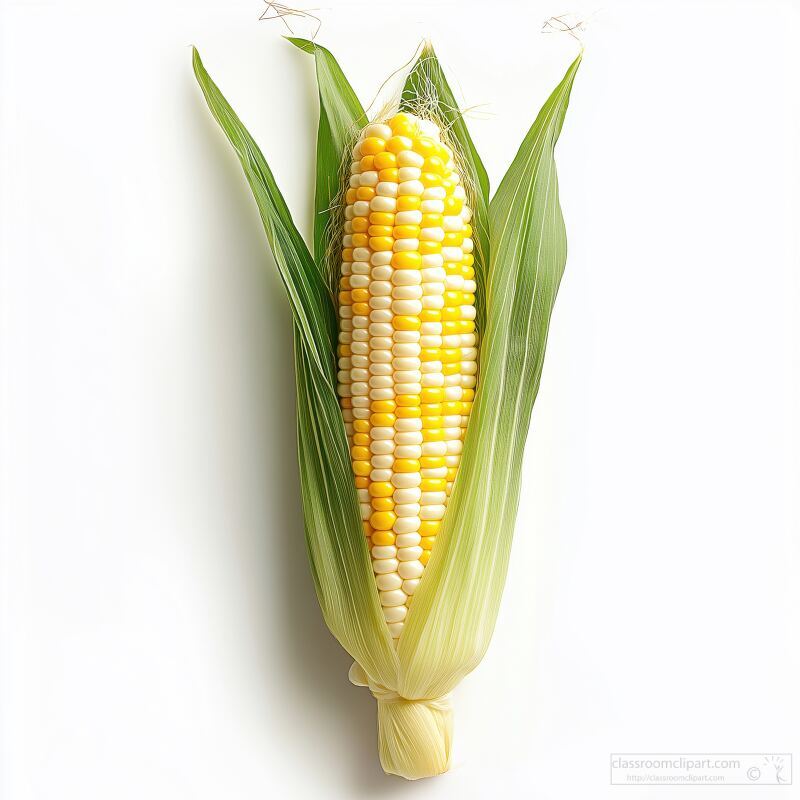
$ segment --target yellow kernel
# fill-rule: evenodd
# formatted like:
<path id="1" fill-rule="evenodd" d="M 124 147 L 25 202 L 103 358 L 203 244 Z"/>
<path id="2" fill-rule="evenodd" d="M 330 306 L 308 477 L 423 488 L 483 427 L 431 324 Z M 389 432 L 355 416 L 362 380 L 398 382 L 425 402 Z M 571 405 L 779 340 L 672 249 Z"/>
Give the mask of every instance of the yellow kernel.
<path id="1" fill-rule="evenodd" d="M 365 433 L 354 433 L 353 438 L 353 444 L 362 447 L 367 447 L 370 443 L 370 438 L 369 434 Z M 369 459 L 369 454 L 364 457 Z M 345 399 L 351 399 L 350 397 Z"/>
<path id="2" fill-rule="evenodd" d="M 414 195 L 404 195 L 397 198 L 397 203 L 396 208 L 398 212 L 419 210 L 421 203 L 421 197 Z"/>
<path id="3" fill-rule="evenodd" d="M 366 155 L 361 158 L 359 164 L 361 172 L 372 171 L 374 167 L 374 155 Z"/>
<path id="4" fill-rule="evenodd" d="M 429 536 L 421 538 L 421 546 L 424 551 L 430 551 L 434 545 L 436 537 L 434 536 Z"/>
<path id="5" fill-rule="evenodd" d="M 348 409 L 352 408 L 352 398 L 348 397 L 340 398 L 340 404 L 343 409 Z M 361 434 L 356 434 L 359 435 Z"/>
<path id="6" fill-rule="evenodd" d="M 371 505 L 374 511 L 393 511 L 395 503 L 391 497 L 376 497 L 371 500 Z"/>
<path id="7" fill-rule="evenodd" d="M 413 406 L 407 406 L 403 407 L 398 407 L 396 410 L 396 416 L 399 418 L 419 418 L 421 415 L 421 411 L 419 407 Z"/>
<path id="8" fill-rule="evenodd" d="M 420 402 L 431 403 L 441 403 L 444 399 L 444 389 L 440 387 L 426 387 L 422 389 L 420 397 Z"/>
<path id="9" fill-rule="evenodd" d="M 423 441 L 429 442 L 440 441 L 444 441 L 444 433 L 443 429 L 439 428 L 435 428 L 431 429 L 424 429 L 422 432 Z"/>
<path id="10" fill-rule="evenodd" d="M 442 244 L 446 247 L 460 247 L 465 237 L 464 232 L 446 232 Z"/>
<path id="11" fill-rule="evenodd" d="M 376 413 L 389 413 L 394 412 L 396 405 L 394 401 L 390 400 L 378 400 L 370 402 L 370 411 Z"/>
<path id="12" fill-rule="evenodd" d="M 352 243 L 354 248 L 362 247 L 366 247 L 368 243 L 368 236 L 364 233 L 354 233 L 352 236 Z"/>
<path id="13" fill-rule="evenodd" d="M 426 520 L 421 522 L 419 532 L 422 537 L 435 535 L 438 533 L 440 526 L 440 521 L 434 520 Z"/>
<path id="14" fill-rule="evenodd" d="M 415 331 L 420 329 L 421 325 L 419 317 L 399 315 L 394 317 L 392 323 L 395 330 Z"/>
<path id="15" fill-rule="evenodd" d="M 356 189 L 356 196 L 358 200 L 367 201 L 371 200 L 376 194 L 374 187 L 365 186 L 361 186 Z"/>
<path id="16" fill-rule="evenodd" d="M 356 193 L 356 189 L 352 187 L 347 190 L 345 197 L 346 203 L 351 206 L 357 200 Z"/>
<path id="17" fill-rule="evenodd" d="M 370 459 L 370 450 L 366 447 L 357 447 L 359 446 L 351 448 L 351 456 L 353 460 L 358 461 L 364 461 Z"/>
<path id="18" fill-rule="evenodd" d="M 464 389 L 462 392 L 462 401 L 468 402 L 473 400 L 475 395 L 474 389 Z"/>
<path id="19" fill-rule="evenodd" d="M 393 213 L 383 212 L 371 212 L 369 216 L 369 222 L 371 225 L 391 227 L 394 225 L 395 216 Z"/>
<path id="20" fill-rule="evenodd" d="M 352 303 L 351 292 L 349 291 L 340 291 L 339 294 L 339 305 L 349 305 Z"/>
<path id="21" fill-rule="evenodd" d="M 393 227 L 386 225 L 370 225 L 368 231 L 369 237 L 383 237 L 392 236 Z"/>
<path id="22" fill-rule="evenodd" d="M 396 400 L 398 407 L 411 407 L 420 405 L 420 395 L 397 395 Z"/>
<path id="23" fill-rule="evenodd" d="M 446 483 L 445 479 L 437 479 L 423 478 L 420 485 L 420 491 L 427 492 L 444 491 L 446 487 Z M 439 457 L 442 463 L 436 466 L 444 466 L 444 457 Z"/>
<path id="24" fill-rule="evenodd" d="M 411 148 L 412 142 L 407 136 L 401 135 L 394 135 L 386 143 L 386 150 L 395 155 L 400 152 Z"/>
<path id="25" fill-rule="evenodd" d="M 439 156 L 433 155 L 426 158 L 423 168 L 424 172 L 434 173 L 443 177 L 447 172 L 445 163 Z"/>
<path id="26" fill-rule="evenodd" d="M 413 147 L 414 151 L 426 157 L 436 154 L 436 143 L 430 137 L 420 136 L 413 143 Z M 363 152 L 363 145 L 362 148 L 362 153 Z"/>
<path id="27" fill-rule="evenodd" d="M 422 259 L 421 254 L 413 251 L 394 252 L 391 261 L 391 265 L 397 269 L 421 269 L 422 265 Z"/>
<path id="28" fill-rule="evenodd" d="M 404 136 L 414 136 L 417 131 L 417 126 L 405 113 L 398 113 L 388 121 L 388 124 L 394 134 Z"/>
<path id="29" fill-rule="evenodd" d="M 441 319 L 441 313 L 439 309 L 430 309 L 424 308 L 420 313 L 420 320 L 423 322 L 439 322 Z"/>
<path id="30" fill-rule="evenodd" d="M 434 187 L 442 185 L 443 181 L 442 177 L 436 173 L 422 172 L 420 179 L 424 187 Z"/>
<path id="31" fill-rule="evenodd" d="M 443 215 L 436 213 L 427 213 L 422 216 L 421 228 L 441 227 L 443 224 Z"/>
<path id="32" fill-rule="evenodd" d="M 445 214 L 451 216 L 459 214 L 461 212 L 463 205 L 463 201 L 458 198 L 447 196 L 444 201 Z"/>
<path id="33" fill-rule="evenodd" d="M 373 413 L 370 417 L 370 422 L 373 427 L 390 427 L 394 425 L 396 418 L 394 414 L 390 413 Z"/>
<path id="34" fill-rule="evenodd" d="M 442 310 L 442 320 L 445 321 L 460 320 L 460 307 L 451 307 L 445 306 Z"/>
<path id="35" fill-rule="evenodd" d="M 392 531 L 386 530 L 381 530 L 372 534 L 371 541 L 373 546 L 390 546 L 395 544 L 396 536 Z"/>
<path id="36" fill-rule="evenodd" d="M 418 226 L 412 225 L 401 225 L 393 228 L 393 234 L 396 239 L 415 239 L 419 237 L 420 229 Z"/>
<path id="37" fill-rule="evenodd" d="M 353 250 L 350 248 L 344 248 L 342 254 L 342 260 L 345 262 L 353 262 Z"/>
<path id="38" fill-rule="evenodd" d="M 444 348 L 440 350 L 442 363 L 456 363 L 460 361 L 461 356 L 460 349 L 456 348 Z"/>
<path id="39" fill-rule="evenodd" d="M 419 254 L 424 255 L 437 254 L 441 252 L 442 247 L 442 243 L 426 240 L 424 240 L 419 242 Z"/>
<path id="40" fill-rule="evenodd" d="M 423 415 L 428 416 L 442 416 L 442 403 L 425 403 L 420 406 Z"/>
<path id="41" fill-rule="evenodd" d="M 391 530 L 396 519 L 396 515 L 391 511 L 375 511 L 370 518 L 370 523 L 375 530 Z"/>
<path id="42" fill-rule="evenodd" d="M 394 491 L 394 486 L 389 482 L 372 482 L 369 487 L 369 493 L 371 497 L 388 497 L 392 495 Z"/>
<path id="43" fill-rule="evenodd" d="M 420 357 L 421 361 L 440 361 L 440 348 L 424 348 L 421 350 Z"/>
<path id="44" fill-rule="evenodd" d="M 352 306 L 353 315 L 368 316 L 371 310 L 367 302 L 354 302 Z M 367 291 L 365 290 L 352 290 L 355 291 Z"/>
<path id="45" fill-rule="evenodd" d="M 353 421 L 353 426 L 355 431 L 365 433 L 369 432 L 370 428 L 368 420 L 364 419 L 357 419 Z"/>
<path id="46" fill-rule="evenodd" d="M 391 169 L 396 168 L 397 164 L 395 153 L 384 151 L 374 155 L 373 169 L 378 170 L 379 172 L 385 169 Z"/>
<path id="47" fill-rule="evenodd" d="M 366 461 L 356 461 L 352 464 L 354 473 L 358 476 L 365 477 L 369 475 L 371 471 L 371 466 L 370 462 Z"/>
<path id="48" fill-rule="evenodd" d="M 398 170 L 395 168 L 390 168 L 379 171 L 378 176 L 379 181 L 383 182 L 398 183 Z"/>
<path id="49" fill-rule="evenodd" d="M 372 528 L 368 521 L 362 521 L 362 527 L 364 532 L 367 537 L 371 536 L 373 532 Z M 357 478 L 356 482 L 363 479 Z"/>
<path id="50" fill-rule="evenodd" d="M 474 264 L 474 255 L 471 253 L 469 253 L 464 255 L 462 262 L 465 266 L 470 267 Z"/>
<path id="51" fill-rule="evenodd" d="M 422 425 L 423 429 L 433 429 L 438 428 L 443 426 L 443 420 L 441 416 L 423 416 L 422 421 Z"/>
<path id="52" fill-rule="evenodd" d="M 381 152 L 385 149 L 387 143 L 384 140 L 377 137 L 368 137 L 361 142 L 361 151 L 362 155 L 375 155 Z"/>
<path id="53" fill-rule="evenodd" d="M 434 469 L 439 468 L 445 465 L 445 460 L 444 456 L 422 456 L 420 460 L 421 469 Z M 440 479 L 422 479 L 421 487 L 427 481 L 435 481 Z M 435 491 L 436 489 L 429 490 L 421 489 L 424 491 Z"/>
<path id="54" fill-rule="evenodd" d="M 384 237 L 375 237 L 369 239 L 369 245 L 372 250 L 376 252 L 387 251 L 391 251 L 393 247 L 393 240 L 389 235 Z"/>
<path id="55" fill-rule="evenodd" d="M 448 363 L 443 365 L 442 372 L 444 376 L 459 374 L 461 366 L 460 363 Z"/>
<path id="56" fill-rule="evenodd" d="M 423 550 L 420 556 L 419 561 L 425 566 L 428 564 L 430 556 L 430 550 Z"/>
<path id="57" fill-rule="evenodd" d="M 357 217 L 352 220 L 352 229 L 353 233 L 363 233 L 367 231 L 368 227 L 368 222 L 366 218 L 362 217 Z"/>
<path id="58" fill-rule="evenodd" d="M 414 459 L 395 459 L 394 466 L 394 471 L 398 473 L 409 473 L 418 472 L 420 469 L 420 464 L 418 460 Z"/>
<path id="59" fill-rule="evenodd" d="M 369 484 L 369 478 L 366 476 L 355 476 L 355 482 L 356 488 L 359 489 L 368 488 Z"/>

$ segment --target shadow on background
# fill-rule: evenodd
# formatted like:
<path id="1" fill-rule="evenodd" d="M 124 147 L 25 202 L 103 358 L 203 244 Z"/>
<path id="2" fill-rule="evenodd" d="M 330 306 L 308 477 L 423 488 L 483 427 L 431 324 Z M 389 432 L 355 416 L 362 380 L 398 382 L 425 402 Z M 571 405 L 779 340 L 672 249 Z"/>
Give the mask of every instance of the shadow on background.
<path id="1" fill-rule="evenodd" d="M 229 527 L 230 561 L 224 567 L 235 572 L 246 588 L 247 606 L 235 610 L 250 616 L 244 625 L 252 635 L 257 664 L 252 667 L 261 688 L 251 688 L 251 694 L 260 699 L 265 720 L 276 714 L 276 704 L 281 707 L 281 715 L 297 721 L 285 728 L 285 737 L 294 739 L 293 747 L 312 765 L 314 750 L 330 749 L 337 759 L 348 759 L 343 772 L 350 775 L 352 785 L 340 788 L 354 796 L 394 796 L 411 788 L 404 780 L 384 775 L 378 762 L 375 701 L 366 689 L 351 686 L 346 676 L 352 661 L 324 625 L 309 570 L 304 537 L 297 462 L 293 345 L 288 303 L 246 182 L 226 140 L 202 102 L 192 102 L 201 151 L 215 175 L 212 196 L 237 243 L 236 259 L 206 264 L 206 270 L 219 270 L 219 274 L 204 276 L 208 283 L 204 300 L 212 319 L 230 307 L 241 309 L 244 329 L 235 334 L 235 343 L 243 350 L 228 377 L 245 383 L 235 409 L 243 417 L 232 422 L 231 440 L 218 443 L 231 470 L 220 478 L 227 483 L 220 488 L 224 502 L 243 506 L 231 509 L 231 517 L 242 521 Z M 316 94 L 309 99 L 309 119 L 317 116 Z M 336 740 L 332 742 L 325 732 L 336 731 Z"/>

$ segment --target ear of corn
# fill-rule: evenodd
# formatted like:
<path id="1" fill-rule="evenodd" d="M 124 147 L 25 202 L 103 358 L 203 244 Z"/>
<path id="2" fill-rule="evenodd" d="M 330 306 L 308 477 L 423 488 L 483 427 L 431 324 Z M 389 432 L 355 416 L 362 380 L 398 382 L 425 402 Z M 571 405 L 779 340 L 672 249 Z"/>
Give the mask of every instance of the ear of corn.
<path id="1" fill-rule="evenodd" d="M 408 610 L 436 541 L 458 466 L 476 383 L 475 287 L 471 213 L 456 165 L 435 124 L 401 112 L 380 123 L 368 124 L 354 147 L 345 210 L 339 301 L 339 392 L 351 450 L 357 491 L 383 612 L 394 640 L 400 637 Z"/>
<path id="2" fill-rule="evenodd" d="M 316 207 L 314 260 L 290 217 L 262 154 L 206 72 L 195 50 L 193 68 L 211 109 L 236 151 L 254 195 L 293 310 L 298 398 L 298 441 L 307 544 L 315 587 L 327 625 L 355 660 L 350 680 L 368 686 L 378 701 L 379 751 L 384 770 L 412 779 L 438 774 L 449 766 L 452 719 L 449 693 L 483 656 L 494 626 L 508 562 L 520 484 L 521 461 L 531 410 L 539 385 L 550 316 L 567 254 L 553 156 L 580 55 L 543 107 L 490 204 L 485 173 L 432 50 L 426 47 L 405 87 L 402 105 L 426 118 L 397 152 L 416 152 L 413 141 L 435 124 L 448 129 L 454 164 L 444 150 L 419 155 L 440 158 L 454 194 L 460 169 L 468 207 L 474 208 L 473 235 L 468 237 L 469 213 L 462 215 L 460 231 L 426 221 L 435 238 L 422 238 L 422 220 L 399 213 L 439 213 L 422 207 L 425 182 L 398 170 L 417 166 L 374 163 L 400 131 L 368 126 L 356 150 L 348 215 L 341 261 L 330 262 L 326 236 L 341 156 L 355 144 L 364 113 L 331 53 L 317 45 L 295 38 L 292 43 L 315 56 L 320 93 Z M 444 425 L 445 402 L 472 404 L 474 341 L 466 341 L 454 360 L 423 361 L 422 349 L 446 351 L 444 322 L 471 322 L 473 298 L 459 297 L 437 309 L 423 304 L 426 295 L 424 269 L 445 270 L 427 274 L 431 284 L 443 284 L 455 270 L 423 263 L 423 244 L 449 233 L 462 235 L 460 269 L 475 270 L 459 291 L 477 295 L 480 369 L 473 406 L 459 406 L 460 425 Z M 438 483 L 424 494 L 432 519 L 423 521 L 423 480 L 441 480 L 439 473 L 423 476 L 423 469 L 442 469 L 423 458 L 442 458 L 436 453 L 423 454 L 425 436 L 399 441 L 396 434 L 450 429 L 459 451 L 466 416 L 470 417 L 462 452 L 445 452 L 461 461 L 446 463 L 444 498 Z M 396 199 L 419 196 L 420 208 L 355 208 L 385 195 L 376 190 L 381 181 L 396 186 Z M 444 389 L 458 373 L 460 400 L 424 390 Z M 398 277 L 404 260 L 415 263 L 420 283 Z M 429 550 L 422 546 L 424 521 L 439 523 Z M 340 308 L 328 290 L 333 276 L 343 278 Z M 395 287 L 422 286 L 421 297 L 393 296 Z M 401 575 L 400 564 L 419 564 L 420 578 Z M 443 337 L 440 347 L 423 348 L 422 336 Z M 423 386 L 423 375 L 438 375 L 443 385 Z M 403 518 L 419 529 L 400 532 L 396 523 Z M 371 389 L 391 390 L 392 396 L 371 397 Z M 422 317 L 428 311 L 442 311 L 442 321 Z M 423 421 L 406 432 L 404 419 Z M 391 376 L 384 367 L 370 373 L 370 365 L 390 364 Z M 443 319 L 447 308 L 459 309 L 452 319 Z M 400 127 L 410 119 L 401 115 L 393 120 Z M 467 243 L 475 238 L 474 263 Z M 406 416 L 400 408 L 421 409 Z M 374 568 L 382 560 L 393 569 Z M 417 349 L 392 348 L 417 343 Z"/>

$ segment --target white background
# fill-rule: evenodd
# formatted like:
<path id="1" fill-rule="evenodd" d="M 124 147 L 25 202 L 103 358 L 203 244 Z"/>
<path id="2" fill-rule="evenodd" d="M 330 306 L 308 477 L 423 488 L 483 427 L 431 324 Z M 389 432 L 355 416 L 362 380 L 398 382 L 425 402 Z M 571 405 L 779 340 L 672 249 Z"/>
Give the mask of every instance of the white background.
<path id="1" fill-rule="evenodd" d="M 451 774 L 413 786 L 381 774 L 375 750 L 374 700 L 347 682 L 348 659 L 321 622 L 305 559 L 298 495 L 289 314 L 251 197 L 236 161 L 205 107 L 190 70 L 190 43 L 259 141 L 303 230 L 310 230 L 316 100 L 311 60 L 280 39 L 280 24 L 259 22 L 257 1 L 11 2 L 2 3 L 0 126 L 2 523 L 0 635 L 0 796 L 5 800 L 188 798 L 668 798 L 728 796 L 739 789 L 609 788 L 610 751 L 793 752 L 800 759 L 798 524 L 800 372 L 798 2 L 607 2 L 590 17 L 586 51 L 557 153 L 570 248 L 525 464 L 523 497 L 504 604 L 489 655 L 456 692 L 456 740 Z M 469 114 L 470 125 L 495 186 L 544 99 L 577 51 L 570 37 L 538 35 L 544 17 L 570 9 L 542 2 L 491 4 L 341 2 L 323 9 L 320 41 L 333 49 L 363 100 L 430 34 Z"/>

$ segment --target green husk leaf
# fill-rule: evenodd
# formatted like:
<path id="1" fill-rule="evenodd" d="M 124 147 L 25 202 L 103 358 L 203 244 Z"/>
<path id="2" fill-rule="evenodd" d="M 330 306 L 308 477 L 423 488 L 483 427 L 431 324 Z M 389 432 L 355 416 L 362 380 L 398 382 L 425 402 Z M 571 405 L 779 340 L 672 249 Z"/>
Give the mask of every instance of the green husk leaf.
<path id="1" fill-rule="evenodd" d="M 235 150 L 258 205 L 266 235 L 288 295 L 294 319 L 298 417 L 297 425 L 301 484 L 307 547 L 315 586 L 326 623 L 342 645 L 376 679 L 389 684 L 396 681 L 397 660 L 380 607 L 360 517 L 344 426 L 336 393 L 335 353 L 336 321 L 330 293 L 294 223 L 262 153 L 206 71 L 196 49 L 192 49 L 194 71 L 212 113 Z"/>
<path id="2" fill-rule="evenodd" d="M 476 149 L 461 112 L 431 43 L 427 41 L 406 80 L 401 99 L 401 109 L 415 113 L 422 110 L 435 117 L 457 151 L 458 161 L 472 195 L 475 250 L 476 300 L 476 325 L 479 331 L 485 330 L 485 299 L 487 295 L 487 266 L 490 262 L 489 216 L 488 212 L 490 187 L 487 172 Z"/>
<path id="3" fill-rule="evenodd" d="M 337 277 L 331 274 L 338 268 L 338 263 L 328 263 L 327 255 L 332 209 L 342 184 L 341 172 L 344 155 L 350 152 L 359 132 L 367 123 L 367 117 L 361 104 L 334 56 L 329 50 L 309 40 L 296 37 L 287 37 L 288 41 L 300 49 L 314 56 L 318 86 L 320 109 L 317 146 L 314 234 L 314 252 L 317 263 L 331 286 Z"/>
<path id="4" fill-rule="evenodd" d="M 490 205 L 489 225 L 492 244 L 490 271 L 491 290 L 487 304 L 488 326 L 480 348 L 480 377 L 459 470 L 440 535 L 413 601 L 399 645 L 401 668 L 400 693 L 407 697 L 436 697 L 450 691 L 483 657 L 495 624 L 508 565 L 519 494 L 522 459 L 532 408 L 539 386 L 551 313 L 566 260 L 566 235 L 559 202 L 554 150 L 563 122 L 574 78 L 581 59 L 577 57 L 536 118 Z"/>

